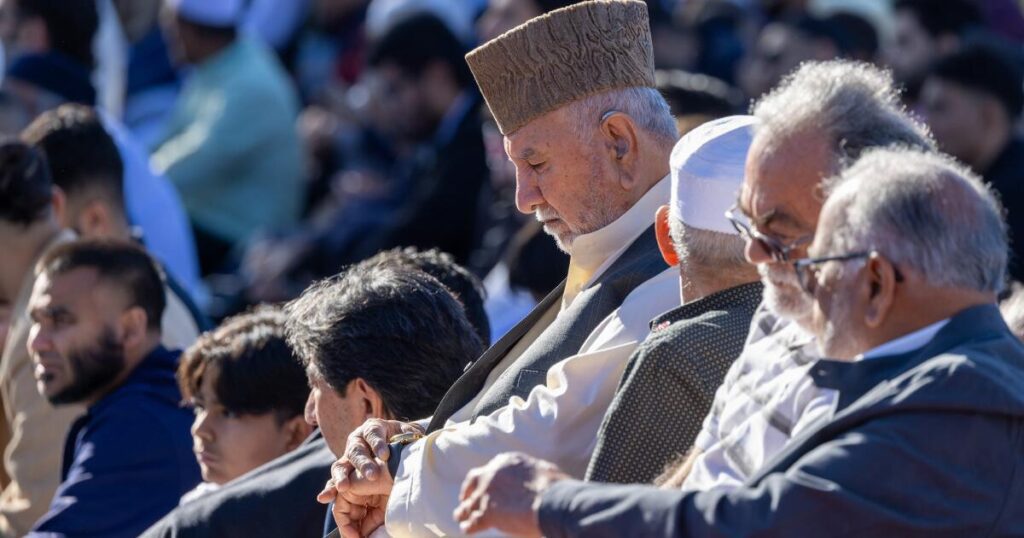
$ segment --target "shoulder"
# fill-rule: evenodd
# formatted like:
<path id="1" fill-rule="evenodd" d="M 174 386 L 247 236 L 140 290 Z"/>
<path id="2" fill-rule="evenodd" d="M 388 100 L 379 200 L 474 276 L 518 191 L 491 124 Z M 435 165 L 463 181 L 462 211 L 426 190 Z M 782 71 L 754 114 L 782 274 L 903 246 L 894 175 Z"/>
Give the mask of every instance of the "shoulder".
<path id="1" fill-rule="evenodd" d="M 314 499 L 322 486 L 334 459 L 322 438 L 318 438 L 214 491 L 178 507 L 150 529 L 144 536 L 151 538 L 166 536 L 243 536 L 255 534 L 262 535 L 312 535 L 321 530 L 325 515 L 325 508 Z M 289 518 L 274 518 L 267 520 L 248 517 L 254 513 L 268 513 L 272 511 L 289 514 Z M 302 529 L 312 529 L 316 532 L 302 533 Z"/>
<path id="2" fill-rule="evenodd" d="M 680 301 L 678 271 L 674 268 L 669 268 L 652 278 L 642 283 L 626 296 L 620 305 L 600 322 L 580 349 L 600 349 L 631 342 L 639 342 L 645 339 L 649 333 L 651 320 L 658 315 L 678 306 Z"/>
<path id="3" fill-rule="evenodd" d="M 953 406 L 967 411 L 1009 414 L 1024 417 L 1024 394 L 1020 389 L 1024 384 L 1024 347 L 1011 336 L 961 346 L 926 360 L 896 377 L 893 381 L 889 396 L 892 402 L 907 405 L 918 405 Z"/>
<path id="4" fill-rule="evenodd" d="M 105 445 L 118 452 L 143 452 L 143 448 L 159 452 L 172 451 L 174 446 L 188 440 L 188 428 L 191 421 L 190 413 L 185 409 L 148 394 L 144 389 L 131 389 L 112 394 L 105 403 L 102 412 L 96 413 L 83 435 L 84 441 Z"/>

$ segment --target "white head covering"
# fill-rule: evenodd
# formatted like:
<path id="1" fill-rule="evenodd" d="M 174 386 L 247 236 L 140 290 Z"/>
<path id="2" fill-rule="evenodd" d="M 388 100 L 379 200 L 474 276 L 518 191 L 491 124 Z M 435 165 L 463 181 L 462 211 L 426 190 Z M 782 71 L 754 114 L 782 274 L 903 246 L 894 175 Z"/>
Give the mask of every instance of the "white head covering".
<path id="1" fill-rule="evenodd" d="M 168 5 L 180 16 L 186 20 L 198 24 L 215 27 L 234 27 L 241 21 L 244 10 L 244 0 L 166 0 Z"/>
<path id="2" fill-rule="evenodd" d="M 739 190 L 743 182 L 746 157 L 753 137 L 753 128 L 757 120 L 752 116 L 731 116 L 703 124 L 685 135 L 675 146 L 670 158 L 671 176 L 671 205 L 674 217 L 679 218 L 689 226 L 700 229 L 736 235 L 736 230 L 724 216 L 725 212 L 735 204 Z"/>

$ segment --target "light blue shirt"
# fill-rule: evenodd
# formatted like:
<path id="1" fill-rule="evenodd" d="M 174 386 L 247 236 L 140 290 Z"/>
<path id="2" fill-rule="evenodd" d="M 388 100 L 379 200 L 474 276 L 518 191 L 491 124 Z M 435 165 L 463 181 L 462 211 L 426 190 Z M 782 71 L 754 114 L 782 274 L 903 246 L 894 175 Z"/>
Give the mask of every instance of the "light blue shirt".
<path id="1" fill-rule="evenodd" d="M 880 345 L 870 350 L 855 358 L 855 360 L 861 360 L 906 353 L 921 348 L 931 341 L 935 336 L 950 320 L 947 318 L 905 335 Z"/>
<path id="2" fill-rule="evenodd" d="M 296 93 L 279 62 L 265 45 L 248 38 L 239 38 L 236 42 L 196 67 L 185 84 L 164 138 L 153 154 L 152 161 L 156 169 L 165 173 L 176 187 L 194 224 L 228 242 L 242 242 L 259 230 L 287 227 L 298 219 L 303 204 L 304 176 L 303 157 L 295 125 L 299 105 Z"/>
<path id="3" fill-rule="evenodd" d="M 117 146 L 124 165 L 123 189 L 127 215 L 130 223 L 141 230 L 144 245 L 161 263 L 165 269 L 189 294 L 192 300 L 203 305 L 205 296 L 205 289 L 200 278 L 196 250 L 191 228 L 177 192 L 165 176 L 156 173 L 150 166 L 147 154 L 117 120 L 101 111 L 101 120 Z"/>

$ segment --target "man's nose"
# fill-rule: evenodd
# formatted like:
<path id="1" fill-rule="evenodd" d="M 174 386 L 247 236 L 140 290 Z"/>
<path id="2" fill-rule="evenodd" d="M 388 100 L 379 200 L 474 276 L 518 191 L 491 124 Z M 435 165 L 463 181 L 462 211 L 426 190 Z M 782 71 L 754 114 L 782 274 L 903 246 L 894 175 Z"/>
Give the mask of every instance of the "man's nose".
<path id="1" fill-rule="evenodd" d="M 746 239 L 745 252 L 745 256 L 748 262 L 755 265 L 774 262 L 774 260 L 762 242 L 751 238 Z"/>
<path id="2" fill-rule="evenodd" d="M 544 203 L 543 197 L 537 185 L 530 172 L 520 172 L 520 167 L 516 166 L 516 205 L 518 210 L 525 214 L 533 213 L 535 208 Z"/>

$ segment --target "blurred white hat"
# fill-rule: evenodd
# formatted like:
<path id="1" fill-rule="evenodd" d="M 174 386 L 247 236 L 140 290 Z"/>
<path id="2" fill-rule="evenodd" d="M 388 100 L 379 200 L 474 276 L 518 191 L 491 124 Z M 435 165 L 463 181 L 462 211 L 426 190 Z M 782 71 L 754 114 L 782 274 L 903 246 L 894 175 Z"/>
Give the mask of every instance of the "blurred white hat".
<path id="1" fill-rule="evenodd" d="M 731 116 L 703 124 L 686 134 L 675 146 L 670 157 L 671 177 L 671 203 L 673 217 L 694 228 L 736 235 L 737 232 L 724 215 L 736 202 L 738 193 L 743 182 L 746 157 L 753 137 L 753 130 L 757 120 L 752 116 Z"/>
<path id="2" fill-rule="evenodd" d="M 193 23 L 215 27 L 234 27 L 241 21 L 244 11 L 244 0 L 166 0 L 167 4 L 182 18 Z"/>

